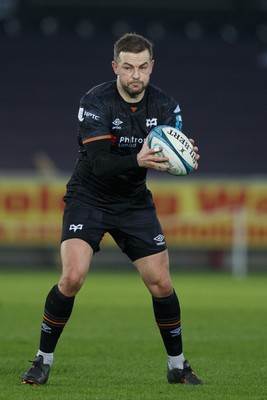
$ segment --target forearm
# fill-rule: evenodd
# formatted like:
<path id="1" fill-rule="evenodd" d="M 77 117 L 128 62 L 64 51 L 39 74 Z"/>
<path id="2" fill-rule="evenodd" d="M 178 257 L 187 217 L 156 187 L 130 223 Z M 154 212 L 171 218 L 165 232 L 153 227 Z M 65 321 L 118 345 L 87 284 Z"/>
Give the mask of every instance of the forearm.
<path id="1" fill-rule="evenodd" d="M 97 176 L 113 176 L 127 172 L 133 169 L 138 167 L 137 158 L 136 154 L 126 156 L 122 156 L 118 154 L 110 153 L 110 140 L 103 140 L 95 142 L 87 143 L 85 146 L 88 158 L 94 174 Z"/>

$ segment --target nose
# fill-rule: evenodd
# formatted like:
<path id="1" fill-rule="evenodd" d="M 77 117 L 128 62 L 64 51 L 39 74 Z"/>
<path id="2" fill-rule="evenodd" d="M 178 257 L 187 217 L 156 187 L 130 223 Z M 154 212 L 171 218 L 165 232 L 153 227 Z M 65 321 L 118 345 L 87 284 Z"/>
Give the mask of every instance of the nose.
<path id="1" fill-rule="evenodd" d="M 140 75 L 139 73 L 139 69 L 138 68 L 134 68 L 133 73 L 133 78 L 135 79 L 139 79 Z"/>

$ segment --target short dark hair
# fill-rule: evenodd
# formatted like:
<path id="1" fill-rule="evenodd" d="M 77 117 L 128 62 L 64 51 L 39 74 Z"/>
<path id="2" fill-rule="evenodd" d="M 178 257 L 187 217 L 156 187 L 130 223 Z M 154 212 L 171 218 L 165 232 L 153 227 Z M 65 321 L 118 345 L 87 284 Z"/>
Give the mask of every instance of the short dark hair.
<path id="1" fill-rule="evenodd" d="M 135 33 L 126 33 L 115 42 L 114 47 L 114 60 L 117 62 L 119 58 L 119 55 L 121 51 L 133 53 L 137 54 L 145 50 L 148 50 L 150 55 L 150 59 L 152 59 L 153 55 L 153 43 L 149 40 L 142 36 Z"/>

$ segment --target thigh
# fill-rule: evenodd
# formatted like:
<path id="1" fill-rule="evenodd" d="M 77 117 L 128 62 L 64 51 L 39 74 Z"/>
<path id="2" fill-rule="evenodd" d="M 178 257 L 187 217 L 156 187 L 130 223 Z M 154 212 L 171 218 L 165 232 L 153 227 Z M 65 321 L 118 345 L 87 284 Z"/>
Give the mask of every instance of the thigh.
<path id="1" fill-rule="evenodd" d="M 93 250 L 90 245 L 86 242 L 80 239 L 70 239 L 65 241 L 61 245 L 61 251 L 62 269 L 63 275 L 67 275 L 70 276 L 71 274 L 82 277 L 80 279 L 84 279 L 88 271 L 93 255 Z"/>
<path id="2" fill-rule="evenodd" d="M 165 297 L 171 294 L 173 290 L 173 288 L 169 270 L 169 261 L 168 250 L 163 250 L 165 251 L 155 254 L 141 258 L 137 260 L 133 263 L 137 269 L 145 284 L 152 295 L 156 297 Z"/>

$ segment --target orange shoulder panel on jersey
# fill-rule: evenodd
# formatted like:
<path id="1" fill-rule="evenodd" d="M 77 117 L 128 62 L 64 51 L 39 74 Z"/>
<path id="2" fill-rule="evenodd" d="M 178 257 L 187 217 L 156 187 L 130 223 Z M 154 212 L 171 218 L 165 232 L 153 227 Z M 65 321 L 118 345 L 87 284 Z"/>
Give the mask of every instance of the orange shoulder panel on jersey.
<path id="1" fill-rule="evenodd" d="M 104 136 L 100 136 L 92 138 L 86 139 L 82 142 L 83 144 L 98 140 L 107 139 L 111 139 L 111 135 L 102 135 Z"/>

